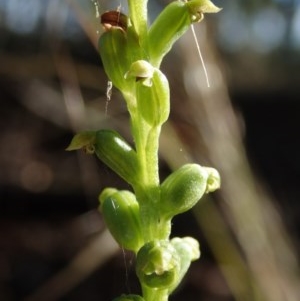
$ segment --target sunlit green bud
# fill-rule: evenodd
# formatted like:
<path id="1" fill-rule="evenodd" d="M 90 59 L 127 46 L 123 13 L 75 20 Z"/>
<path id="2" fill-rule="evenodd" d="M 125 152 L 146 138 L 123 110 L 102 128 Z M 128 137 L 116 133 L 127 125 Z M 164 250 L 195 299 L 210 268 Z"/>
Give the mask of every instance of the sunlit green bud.
<path id="1" fill-rule="evenodd" d="M 121 177 L 127 182 L 131 184 L 135 183 L 138 177 L 138 173 L 139 167 L 136 153 L 134 149 L 116 132 L 112 130 L 99 130 L 96 134 L 95 152 L 100 160 L 101 160 Z"/>
<path id="2" fill-rule="evenodd" d="M 206 191 L 207 184 L 208 174 L 207 170 L 201 166 L 197 164 L 186 164 L 174 172 L 162 183 L 161 188 L 161 212 L 164 217 L 170 218 L 177 214 L 184 212 L 192 208 L 196 204 Z"/>
<path id="3" fill-rule="evenodd" d="M 126 73 L 130 66 L 130 56 L 128 53 L 127 36 L 123 29 L 119 27 L 114 26 L 100 36 L 98 45 L 99 47 L 99 51 L 105 71 L 113 85 L 123 92 L 125 92 L 128 88 L 128 82 L 124 78 L 125 73 Z"/>
<path id="4" fill-rule="evenodd" d="M 138 110 L 143 117 L 150 125 L 155 126 L 163 124 L 167 119 L 169 115 L 170 107 L 170 94 L 168 80 L 164 75 L 159 69 L 155 68 L 148 62 L 144 60 L 138 60 L 133 63 L 128 71 L 125 76 L 125 79 L 134 78 L 136 82 L 136 90 L 137 106 Z"/>
<path id="5" fill-rule="evenodd" d="M 207 185 L 206 189 L 206 193 L 212 192 L 220 188 L 221 184 L 221 180 L 219 172 L 215 169 L 210 167 L 204 167 L 208 173 Z"/>
<path id="6" fill-rule="evenodd" d="M 151 26 L 149 30 L 148 43 L 149 47 L 150 61 L 155 67 L 159 67 L 160 64 L 165 54 L 169 52 L 172 46 L 187 30 L 192 23 L 199 21 L 202 17 L 203 13 L 210 12 L 216 12 L 217 8 L 208 0 L 192 0 L 190 1 L 175 1 L 166 6 L 165 8 L 156 19 Z"/>
<path id="7" fill-rule="evenodd" d="M 149 287 L 157 289 L 163 289 L 168 288 L 176 283 L 179 274 L 180 268 L 180 258 L 175 247 L 168 241 L 161 241 L 152 241 L 145 244 L 139 251 L 137 255 L 136 264 L 136 271 L 141 283 Z"/>
<path id="8" fill-rule="evenodd" d="M 141 296 L 137 295 L 132 295 L 134 294 L 124 295 L 126 294 L 122 295 L 121 296 L 114 299 L 112 300 L 115 301 L 144 301 L 144 300 Z"/>
<path id="9" fill-rule="evenodd" d="M 192 261 L 193 261 L 199 258 L 200 256 L 199 244 L 198 241 L 191 237 L 187 237 L 181 238 L 176 237 L 171 240 L 172 245 L 174 246 L 178 253 L 180 258 L 180 270 L 178 278 L 178 282 L 172 287 L 170 287 L 169 292 L 171 293 L 177 286 L 177 285 L 182 279 L 186 273 Z"/>
<path id="10" fill-rule="evenodd" d="M 153 126 L 157 126 L 162 124 L 168 119 L 170 110 L 170 93 L 168 81 L 164 74 L 159 70 L 155 68 L 152 78 L 152 83 L 151 87 L 146 86 L 140 83 L 137 83 L 136 88 L 137 102 L 137 106 L 140 113 L 143 117 L 149 124 Z"/>
<path id="11" fill-rule="evenodd" d="M 68 147 L 65 149 L 68 151 L 76 150 L 80 149 L 84 149 L 85 152 L 89 154 L 93 154 L 95 150 L 94 146 L 96 138 L 96 132 L 94 131 L 85 131 L 75 135 L 72 140 Z"/>
<path id="12" fill-rule="evenodd" d="M 133 193 L 129 191 L 118 191 L 113 193 L 110 187 L 110 191 L 104 190 L 99 197 L 101 203 L 100 205 L 100 209 L 103 214 L 106 224 L 111 233 L 115 239 L 123 248 L 137 252 L 143 243 L 143 240 L 141 232 L 141 228 L 139 210 L 139 205 Z M 109 196 L 105 198 L 108 194 Z"/>
<path id="13" fill-rule="evenodd" d="M 137 96 L 137 104 L 139 112 L 148 123 L 153 126 L 157 126 L 162 124 L 168 119 L 170 111 L 170 94 L 169 83 L 167 79 L 163 73 L 159 70 L 155 69 L 152 79 L 152 86 L 148 87 L 137 82 L 137 88 L 136 92 Z"/>

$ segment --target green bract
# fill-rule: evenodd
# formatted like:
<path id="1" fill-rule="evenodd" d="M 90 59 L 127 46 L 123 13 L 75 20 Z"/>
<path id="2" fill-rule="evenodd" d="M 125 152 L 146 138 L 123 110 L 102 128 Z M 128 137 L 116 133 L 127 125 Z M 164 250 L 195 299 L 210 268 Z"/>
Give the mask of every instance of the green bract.
<path id="1" fill-rule="evenodd" d="M 137 252 L 143 243 L 143 240 L 141 230 L 139 210 L 139 205 L 136 199 L 134 194 L 129 191 L 119 191 L 115 192 L 111 189 L 108 191 L 105 189 L 99 197 L 100 201 L 100 209 L 103 214 L 106 223 L 111 233 L 119 244 L 126 249 Z"/>

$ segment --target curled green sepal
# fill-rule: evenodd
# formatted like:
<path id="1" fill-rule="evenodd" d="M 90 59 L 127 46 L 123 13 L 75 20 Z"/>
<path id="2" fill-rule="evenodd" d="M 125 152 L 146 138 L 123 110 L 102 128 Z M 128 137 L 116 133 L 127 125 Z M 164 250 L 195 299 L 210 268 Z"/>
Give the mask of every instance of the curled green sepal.
<path id="1" fill-rule="evenodd" d="M 132 251 L 137 252 L 143 243 L 143 240 L 141 232 L 141 227 L 139 209 L 139 205 L 133 193 L 125 190 L 119 191 L 113 188 L 105 188 L 99 197 L 100 203 L 100 210 L 102 213 L 107 226 L 113 236 L 120 246 L 128 250 Z"/>
<path id="2" fill-rule="evenodd" d="M 203 13 L 216 12 L 220 10 L 208 0 L 192 0 L 190 1 L 175 1 L 166 6 L 165 8 L 156 19 L 151 26 L 149 30 L 148 40 L 148 44 L 150 57 L 150 61 L 155 67 L 159 67 L 163 58 L 170 50 L 172 46 L 187 30 L 192 23 L 199 21 L 203 18 Z"/>
<path id="3" fill-rule="evenodd" d="M 155 68 L 149 63 L 143 60 L 138 60 L 132 64 L 129 70 L 126 74 L 126 79 L 131 77 L 135 78 L 136 84 L 136 88 L 137 108 L 141 115 L 146 121 L 149 125 L 154 126 L 158 126 L 163 124 L 168 118 L 170 110 L 170 93 L 168 80 L 165 76 L 159 69 Z"/>
<path id="4" fill-rule="evenodd" d="M 121 295 L 121 296 L 114 299 L 112 300 L 115 301 L 144 301 L 144 298 L 140 297 L 142 296 L 132 294 L 126 295 L 125 294 Z"/>
<path id="5" fill-rule="evenodd" d="M 162 216 L 167 218 L 171 218 L 175 215 L 182 213 L 192 208 L 196 204 L 206 191 L 207 187 L 208 172 L 205 168 L 197 164 L 186 164 L 174 172 L 162 183 L 161 188 L 161 207 L 160 207 Z"/>
<path id="6" fill-rule="evenodd" d="M 179 275 L 180 269 L 180 257 L 176 249 L 169 241 L 161 240 L 147 242 L 139 251 L 137 255 L 136 264 L 136 272 L 139 279 L 142 284 L 151 288 L 158 289 L 167 289 L 173 286 L 177 281 Z"/>
<path id="7" fill-rule="evenodd" d="M 85 152 L 89 154 L 93 154 L 95 150 L 94 146 L 96 139 L 96 132 L 94 131 L 83 131 L 83 132 L 76 134 L 71 141 L 69 145 L 66 149 L 67 151 L 71 151 L 80 149 L 84 149 Z"/>
<path id="8" fill-rule="evenodd" d="M 170 294 L 177 286 L 185 275 L 192 261 L 193 261 L 197 260 L 200 256 L 200 252 L 199 245 L 198 241 L 191 237 L 186 237 L 182 238 L 176 237 L 172 239 L 171 238 L 171 243 L 177 251 L 179 255 L 180 259 L 180 268 L 179 275 L 177 281 L 178 282 L 168 289 Z"/>
<path id="9" fill-rule="evenodd" d="M 100 130 L 96 132 L 95 151 L 97 156 L 101 160 L 121 177 L 130 184 L 133 184 L 137 181 L 138 177 L 139 166 L 136 153 L 134 149 L 116 132 L 112 130 Z"/>

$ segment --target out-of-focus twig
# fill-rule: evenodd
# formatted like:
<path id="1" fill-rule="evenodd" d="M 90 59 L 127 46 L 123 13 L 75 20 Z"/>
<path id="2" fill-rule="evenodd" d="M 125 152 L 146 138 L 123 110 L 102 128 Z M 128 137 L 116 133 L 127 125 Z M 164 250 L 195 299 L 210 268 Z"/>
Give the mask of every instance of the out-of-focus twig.
<path id="1" fill-rule="evenodd" d="M 185 83 L 185 92 L 177 91 L 173 98 L 173 114 L 178 119 L 174 123 L 174 127 L 185 142 L 187 148 L 196 161 L 217 167 L 221 174 L 222 186 L 218 198 L 239 246 L 234 247 L 237 253 L 241 251 L 241 256 L 231 258 L 231 263 L 227 261 L 228 269 L 232 268 L 232 278 L 239 279 L 240 263 L 234 259 L 244 257 L 243 266 L 245 281 L 243 291 L 239 291 L 235 296 L 237 300 L 266 301 L 296 301 L 300 298 L 297 262 L 294 251 L 284 226 L 270 199 L 259 182 L 255 180 L 246 156 L 239 124 L 231 104 L 219 61 L 217 61 L 214 49 L 208 37 L 203 23 L 198 27 L 196 26 L 212 87 L 207 88 L 202 68 L 193 43 L 192 35 L 187 35 L 179 41 L 181 57 L 177 56 L 177 62 L 168 68 L 176 67 L 176 70 L 169 70 L 170 73 L 182 76 Z M 227 256 L 219 242 L 214 242 L 212 227 L 222 225 L 218 220 L 220 216 L 210 209 L 213 214 L 206 221 L 212 224 L 202 227 L 208 231 L 209 240 L 216 255 L 220 262 Z M 234 285 L 231 278 L 227 280 L 229 284 Z M 183 70 L 182 74 L 178 70 Z"/>
<path id="2" fill-rule="evenodd" d="M 100 268 L 104 263 L 116 253 L 119 248 L 107 229 L 105 231 L 93 238 L 88 245 L 85 246 L 73 259 L 67 267 L 63 269 L 31 295 L 23 301 L 55 301 L 60 299 L 68 292 L 94 272 L 95 270 Z"/>

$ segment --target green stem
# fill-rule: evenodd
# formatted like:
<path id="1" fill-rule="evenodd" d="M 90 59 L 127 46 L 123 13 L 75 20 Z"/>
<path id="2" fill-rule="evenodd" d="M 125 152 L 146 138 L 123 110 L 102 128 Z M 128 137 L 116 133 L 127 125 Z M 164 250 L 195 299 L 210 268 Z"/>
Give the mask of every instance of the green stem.
<path id="1" fill-rule="evenodd" d="M 137 155 L 139 163 L 139 183 L 135 186 L 139 186 L 147 189 L 151 188 L 159 187 L 158 160 L 158 153 L 159 137 L 161 128 L 160 126 L 152 127 L 144 120 L 136 105 L 136 101 L 135 92 L 132 92 L 127 99 L 127 95 L 125 95 L 127 104 L 128 110 L 130 114 L 132 135 L 134 140 Z"/>
<path id="2" fill-rule="evenodd" d="M 170 229 L 169 223 L 164 222 L 160 220 L 159 211 L 156 206 L 160 201 L 160 185 L 158 169 L 158 152 L 159 138 L 161 127 L 159 126 L 152 127 L 148 125 L 139 113 L 135 111 L 135 107 L 130 109 L 132 128 L 132 134 L 134 138 L 139 166 L 139 177 L 140 181 L 134 185 L 136 196 L 139 201 L 140 205 L 141 218 L 144 237 L 145 242 L 157 239 L 167 239 L 169 235 Z"/>

